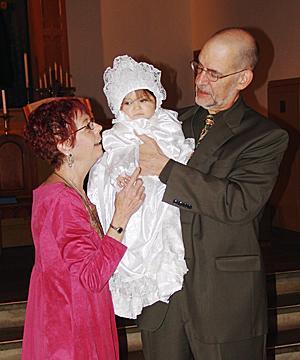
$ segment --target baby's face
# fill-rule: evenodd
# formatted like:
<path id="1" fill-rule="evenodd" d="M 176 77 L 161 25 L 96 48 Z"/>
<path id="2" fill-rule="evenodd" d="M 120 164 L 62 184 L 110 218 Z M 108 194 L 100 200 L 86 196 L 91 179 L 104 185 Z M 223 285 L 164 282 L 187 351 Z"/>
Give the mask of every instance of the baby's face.
<path id="1" fill-rule="evenodd" d="M 155 99 L 154 97 L 143 90 L 137 90 L 139 91 L 134 91 L 127 94 L 123 101 L 121 106 L 121 110 L 132 120 L 143 118 L 149 119 L 154 115 L 156 106 Z"/>

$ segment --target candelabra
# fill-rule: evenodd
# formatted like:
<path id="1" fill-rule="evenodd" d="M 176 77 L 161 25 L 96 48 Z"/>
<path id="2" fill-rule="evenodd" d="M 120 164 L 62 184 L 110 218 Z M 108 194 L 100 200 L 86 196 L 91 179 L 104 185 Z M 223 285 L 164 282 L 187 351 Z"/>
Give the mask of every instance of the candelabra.
<path id="1" fill-rule="evenodd" d="M 9 127 L 9 117 L 10 117 L 8 113 L 6 112 L 7 113 L 3 113 L 0 117 L 3 119 L 4 123 L 4 134 L 7 135 L 8 135 Z"/>
<path id="2" fill-rule="evenodd" d="M 29 87 L 26 87 L 26 99 L 28 105 L 30 102 L 30 91 Z"/>
<path id="3" fill-rule="evenodd" d="M 50 97 L 64 97 L 75 96 L 75 92 L 76 88 L 75 87 L 63 86 L 59 81 L 55 81 L 48 87 L 42 87 L 34 89 L 34 91 L 37 97 L 37 100 L 39 100 Z"/>

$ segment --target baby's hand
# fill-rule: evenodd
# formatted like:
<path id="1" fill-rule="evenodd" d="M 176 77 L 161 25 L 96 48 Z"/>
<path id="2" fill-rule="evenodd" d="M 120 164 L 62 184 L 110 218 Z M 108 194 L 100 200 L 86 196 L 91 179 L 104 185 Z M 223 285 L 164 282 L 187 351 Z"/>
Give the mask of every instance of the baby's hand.
<path id="1" fill-rule="evenodd" d="M 126 175 L 119 175 L 116 180 L 117 184 L 120 188 L 124 188 L 128 183 L 130 180 L 130 176 Z"/>

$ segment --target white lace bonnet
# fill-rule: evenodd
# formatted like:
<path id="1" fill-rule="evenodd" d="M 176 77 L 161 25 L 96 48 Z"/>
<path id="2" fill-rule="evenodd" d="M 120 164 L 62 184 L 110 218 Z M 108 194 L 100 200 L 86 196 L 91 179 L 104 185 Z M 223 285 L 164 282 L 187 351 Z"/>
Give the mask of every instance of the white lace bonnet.
<path id="1" fill-rule="evenodd" d="M 137 62 L 132 58 L 126 55 L 115 57 L 112 68 L 108 67 L 105 71 L 103 76 L 104 82 L 104 86 L 103 90 L 107 98 L 108 104 L 113 114 L 117 116 L 124 98 L 127 94 L 135 90 L 146 89 L 152 92 L 156 98 L 156 110 L 161 106 L 162 101 L 166 99 L 166 92 L 160 81 L 161 77 L 161 71 L 156 68 L 152 65 L 144 62 Z"/>

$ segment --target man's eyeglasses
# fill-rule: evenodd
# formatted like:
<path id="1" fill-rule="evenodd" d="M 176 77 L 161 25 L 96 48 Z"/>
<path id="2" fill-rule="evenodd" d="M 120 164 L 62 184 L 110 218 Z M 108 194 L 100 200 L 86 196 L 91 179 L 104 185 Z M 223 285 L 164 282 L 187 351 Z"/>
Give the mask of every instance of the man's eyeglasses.
<path id="1" fill-rule="evenodd" d="M 243 69 L 235 72 L 224 75 L 221 74 L 214 70 L 210 69 L 208 69 L 204 67 L 196 61 L 191 61 L 190 63 L 191 67 L 197 77 L 199 75 L 204 71 L 205 72 L 208 80 L 214 82 L 218 81 L 218 80 L 232 75 L 237 74 L 248 69 Z"/>
<path id="2" fill-rule="evenodd" d="M 79 131 L 80 131 L 86 128 L 89 130 L 94 130 L 95 126 L 95 122 L 94 118 L 90 118 L 90 120 L 86 125 L 81 127 L 69 135 L 73 135 Z"/>

